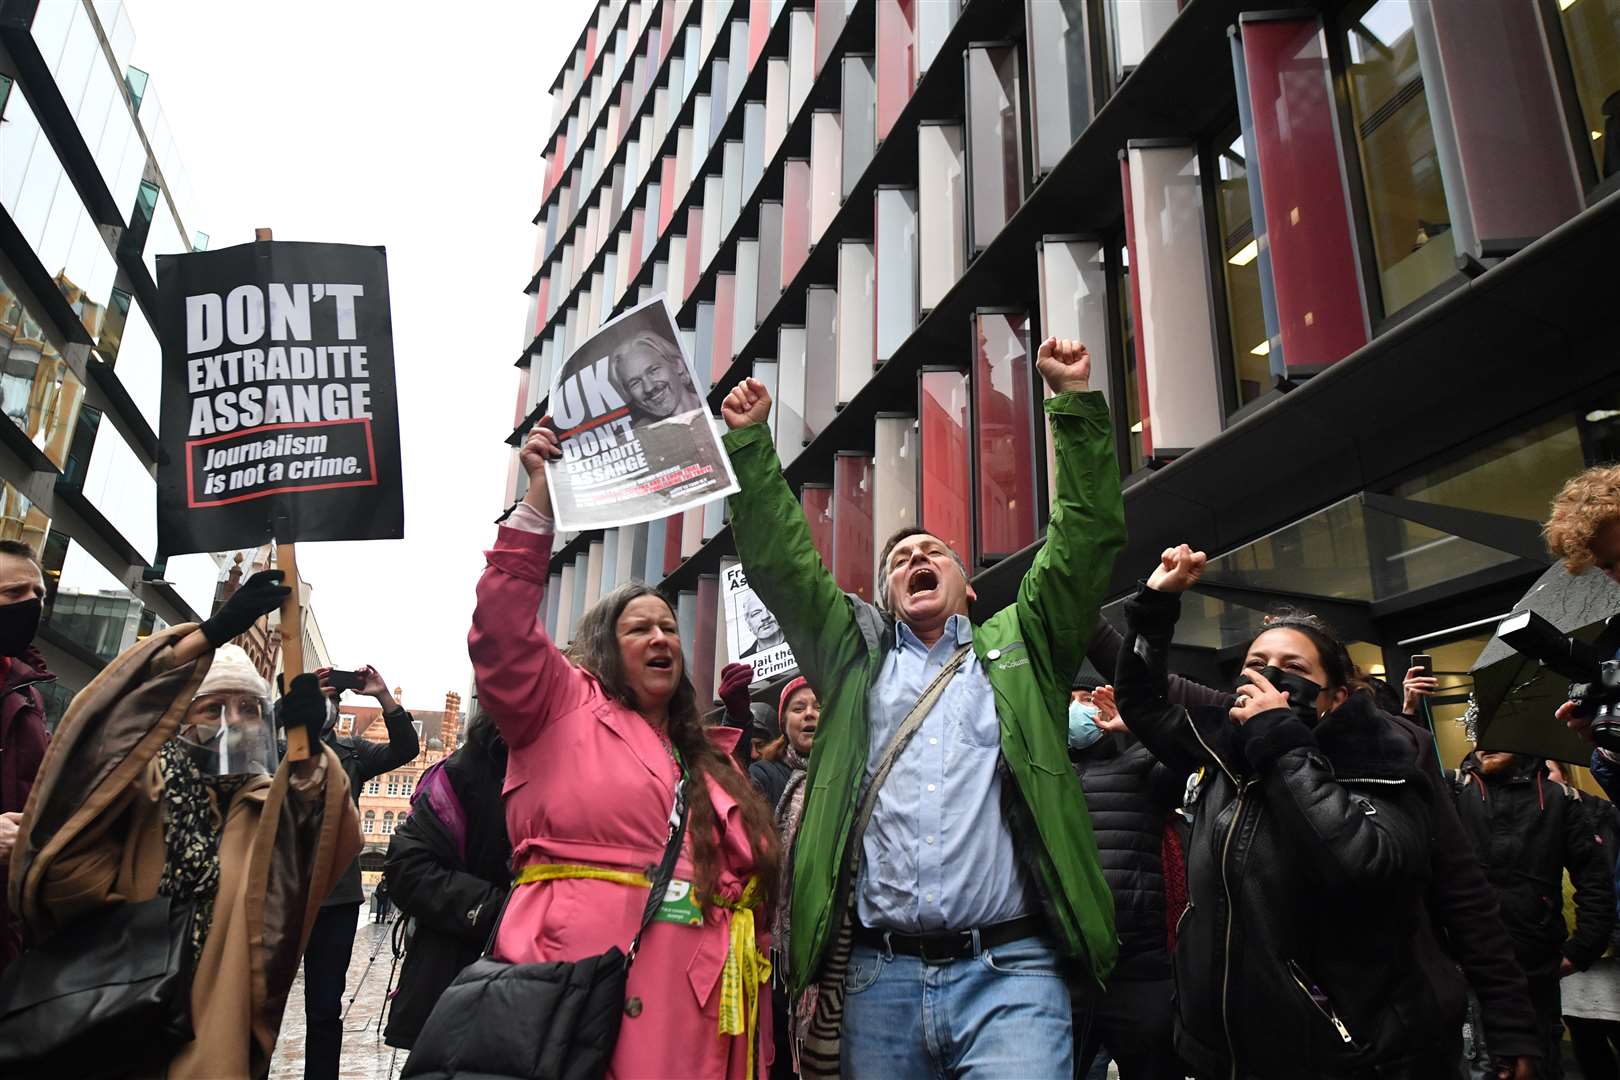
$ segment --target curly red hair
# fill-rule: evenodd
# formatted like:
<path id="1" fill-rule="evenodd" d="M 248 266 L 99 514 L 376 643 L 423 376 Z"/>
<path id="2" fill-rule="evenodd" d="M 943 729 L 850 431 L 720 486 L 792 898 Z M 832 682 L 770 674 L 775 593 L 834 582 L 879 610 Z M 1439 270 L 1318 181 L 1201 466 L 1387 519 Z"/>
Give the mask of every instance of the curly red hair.
<path id="1" fill-rule="evenodd" d="M 1565 568 L 1572 574 L 1578 574 L 1595 564 L 1595 558 L 1591 546 L 1598 533 L 1610 522 L 1620 518 L 1620 466 L 1598 466 L 1587 469 L 1568 480 L 1553 501 L 1551 514 L 1544 527 L 1544 536 L 1550 552 L 1563 560 Z"/>

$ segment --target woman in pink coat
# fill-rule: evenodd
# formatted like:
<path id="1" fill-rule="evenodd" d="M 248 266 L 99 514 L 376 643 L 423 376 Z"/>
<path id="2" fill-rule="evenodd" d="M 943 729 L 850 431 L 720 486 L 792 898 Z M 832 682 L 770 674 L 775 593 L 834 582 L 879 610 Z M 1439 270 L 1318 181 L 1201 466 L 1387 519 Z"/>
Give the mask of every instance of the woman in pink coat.
<path id="1" fill-rule="evenodd" d="M 730 756 L 738 731 L 704 725 L 684 664 L 675 613 L 659 593 L 640 583 L 615 589 L 584 614 L 566 656 L 538 623 L 553 537 L 544 461 L 561 456 L 548 418 L 531 433 L 520 454 L 531 488 L 500 531 L 479 584 L 469 646 L 481 699 L 510 748 L 503 795 L 517 883 L 498 932 L 495 955 L 511 962 L 573 961 L 630 944 L 644 907 L 648 873 L 663 852 L 675 785 L 685 767 L 690 807 L 686 837 L 670 897 L 689 892 L 702 908 L 669 903 L 644 936 L 629 978 L 625 1013 L 609 1076 L 749 1079 L 766 1074 L 771 1059 L 768 933 L 780 853 L 770 812 Z"/>

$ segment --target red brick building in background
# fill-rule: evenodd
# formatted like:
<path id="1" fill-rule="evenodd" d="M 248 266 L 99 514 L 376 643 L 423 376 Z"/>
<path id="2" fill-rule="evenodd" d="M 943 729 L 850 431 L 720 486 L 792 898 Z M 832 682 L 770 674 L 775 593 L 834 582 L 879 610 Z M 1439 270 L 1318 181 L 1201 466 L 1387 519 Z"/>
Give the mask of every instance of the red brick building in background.
<path id="1" fill-rule="evenodd" d="M 395 687 L 393 696 L 410 712 L 417 726 L 421 749 L 413 762 L 362 785 L 359 803 L 362 837 L 365 845 L 360 856 L 363 882 L 369 888 L 379 880 L 390 837 L 399 824 L 410 814 L 410 799 L 427 768 L 455 751 L 459 743 L 463 721 L 460 693 L 446 692 L 441 710 L 414 709 L 401 688 Z M 381 709 L 374 705 L 362 706 L 351 702 L 367 700 L 347 693 L 339 705 L 338 733 L 358 736 L 372 742 L 386 744 L 389 740 Z"/>

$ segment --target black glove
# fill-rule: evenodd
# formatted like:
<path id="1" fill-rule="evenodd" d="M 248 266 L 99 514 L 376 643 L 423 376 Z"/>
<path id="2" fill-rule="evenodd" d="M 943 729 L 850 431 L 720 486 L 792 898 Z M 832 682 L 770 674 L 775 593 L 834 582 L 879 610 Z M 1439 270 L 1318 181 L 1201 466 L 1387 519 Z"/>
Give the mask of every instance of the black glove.
<path id="1" fill-rule="evenodd" d="M 259 572 L 249 577 L 212 617 L 202 622 L 200 629 L 210 644 L 217 648 L 244 633 L 262 616 L 278 609 L 291 591 L 290 587 L 282 585 L 283 571 L 273 569 Z"/>
<path id="2" fill-rule="evenodd" d="M 321 690 L 316 675 L 306 673 L 295 677 L 287 691 L 276 703 L 277 724 L 287 730 L 302 726 L 307 730 L 312 749 L 320 741 L 328 714 L 328 700 Z"/>

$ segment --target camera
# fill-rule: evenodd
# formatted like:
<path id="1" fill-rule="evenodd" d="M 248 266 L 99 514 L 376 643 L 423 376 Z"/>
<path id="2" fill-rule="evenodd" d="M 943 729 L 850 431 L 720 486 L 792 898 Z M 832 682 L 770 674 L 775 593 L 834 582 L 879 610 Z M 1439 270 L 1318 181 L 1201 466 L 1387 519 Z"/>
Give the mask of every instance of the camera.
<path id="1" fill-rule="evenodd" d="M 1611 620 L 1595 645 L 1562 633 L 1547 620 L 1530 610 L 1510 615 L 1498 626 L 1497 637 L 1516 651 L 1538 661 L 1549 670 L 1571 680 L 1569 699 L 1577 704 L 1576 715 L 1592 719 L 1593 742 L 1605 750 L 1620 752 L 1620 659 L 1615 659 L 1615 636 L 1620 633 L 1620 619 Z"/>

